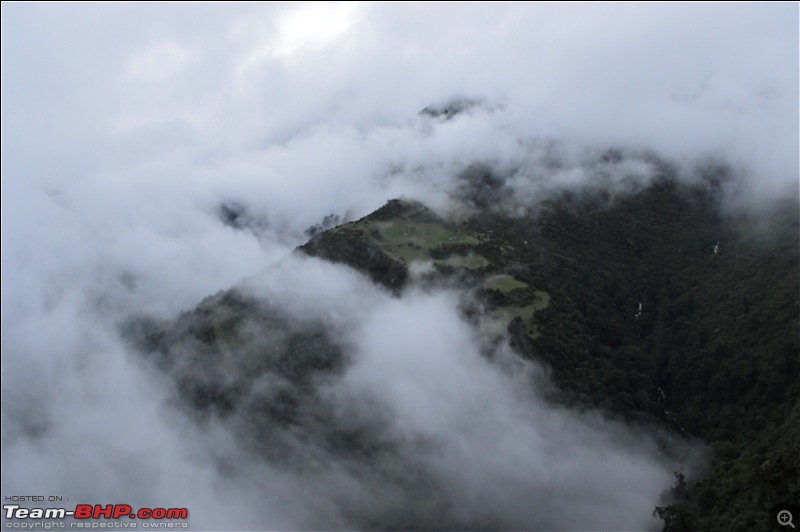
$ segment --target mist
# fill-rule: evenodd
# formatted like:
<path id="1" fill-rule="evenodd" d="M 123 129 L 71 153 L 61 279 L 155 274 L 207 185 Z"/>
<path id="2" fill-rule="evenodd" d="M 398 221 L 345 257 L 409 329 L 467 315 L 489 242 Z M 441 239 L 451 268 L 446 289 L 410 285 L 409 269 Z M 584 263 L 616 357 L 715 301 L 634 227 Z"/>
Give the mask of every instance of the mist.
<path id="1" fill-rule="evenodd" d="M 417 287 L 396 298 L 347 268 L 290 255 L 309 227 L 331 214 L 351 221 L 397 196 L 413 197 L 445 213 L 459 192 L 459 176 L 477 162 L 497 172 L 511 192 L 502 207 L 512 212 L 530 208 L 552 191 L 593 186 L 625 194 L 650 181 L 657 157 L 676 166 L 681 179 L 696 180 L 697 168 L 711 159 L 733 168 L 735 205 L 765 211 L 773 201 L 798 194 L 798 6 L 794 5 L 396 5 L 351 4 L 119 5 L 2 4 L 2 494 L 62 495 L 76 502 L 188 507 L 193 529 L 336 529 L 392 527 L 417 503 L 432 522 L 467 528 L 657 528 L 651 513 L 688 450 L 663 455 L 654 430 L 607 420 L 599 413 L 573 413 L 544 400 L 547 369 L 518 360 L 505 343 L 490 343 L 458 310 L 469 295 L 457 290 Z M 334 453 L 317 441 L 293 441 L 291 451 L 315 468 L 298 470 L 257 455 L 243 440 L 245 418 L 198 422 L 177 406 L 170 377 L 153 369 L 119 337 L 119 325 L 134 315 L 170 320 L 208 296 L 233 286 L 333 331 L 349 362 L 319 385 L 319 397 L 336 423 L 364 425 L 387 456 L 368 463 Z M 423 108 L 460 100 L 477 102 L 452 117 L 419 114 Z M 241 228 L 219 219 L 222 205 L 239 205 L 244 213 Z M 601 161 L 611 147 L 626 155 L 619 164 Z"/>

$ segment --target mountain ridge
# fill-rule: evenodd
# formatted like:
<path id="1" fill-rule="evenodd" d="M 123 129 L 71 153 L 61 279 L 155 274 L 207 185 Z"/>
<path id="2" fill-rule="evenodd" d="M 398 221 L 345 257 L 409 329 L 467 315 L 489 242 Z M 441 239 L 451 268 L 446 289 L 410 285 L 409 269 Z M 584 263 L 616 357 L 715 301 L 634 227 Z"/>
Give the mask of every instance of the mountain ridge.
<path id="1" fill-rule="evenodd" d="M 502 323 L 516 354 L 549 367 L 558 390 L 552 399 L 578 410 L 596 409 L 624 419 L 657 423 L 709 444 L 704 474 L 677 482 L 671 500 L 656 511 L 668 530 L 768 529 L 766 512 L 773 504 L 800 500 L 798 458 L 800 395 L 797 327 L 800 322 L 798 298 L 798 207 L 792 200 L 773 212 L 769 238 L 757 239 L 721 209 L 718 182 L 683 184 L 666 170 L 638 191 L 613 197 L 595 192 L 563 192 L 543 200 L 536 210 L 519 217 L 495 208 L 504 196 L 503 182 L 486 167 L 466 171 L 460 198 L 471 214 L 462 221 L 447 219 L 414 200 L 394 200 L 359 220 L 320 232 L 297 249 L 297 253 L 346 264 L 399 297 L 409 285 L 457 286 L 471 294 L 474 302 L 463 310 L 468 317 Z M 322 408 L 320 397 L 309 399 L 297 390 L 313 395 L 314 377 L 346 365 L 345 348 L 319 323 L 301 331 L 269 308 L 234 289 L 217 296 L 158 331 L 147 334 L 140 347 L 174 375 L 186 350 L 175 349 L 187 338 L 196 338 L 194 358 L 213 360 L 214 371 L 199 381 L 177 371 L 180 392 L 201 411 L 235 409 L 242 379 L 220 388 L 226 364 L 251 365 L 249 372 L 271 371 L 299 384 L 297 388 L 267 399 L 249 412 L 266 423 L 292 423 L 298 412 Z M 351 446 L 350 456 L 369 457 L 370 439 L 364 426 L 351 431 L 328 427 L 316 416 L 319 430 L 335 445 Z M 219 357 L 220 345 L 232 342 L 232 353 L 243 345 L 239 339 L 247 321 L 278 340 L 274 346 L 257 345 L 248 356 Z M 436 528 L 436 520 L 402 521 L 412 528 Z M 283 353 L 260 360 L 268 350 Z"/>

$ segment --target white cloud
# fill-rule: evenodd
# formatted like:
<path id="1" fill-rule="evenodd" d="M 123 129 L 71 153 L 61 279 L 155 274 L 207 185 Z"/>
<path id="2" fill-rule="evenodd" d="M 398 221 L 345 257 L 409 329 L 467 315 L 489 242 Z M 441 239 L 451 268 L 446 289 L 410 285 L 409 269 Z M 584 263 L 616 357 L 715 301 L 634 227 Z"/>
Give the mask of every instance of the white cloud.
<path id="1" fill-rule="evenodd" d="M 299 52 L 316 49 L 331 45 L 334 41 L 350 29 L 356 22 L 359 5 L 354 3 L 324 3 L 306 5 L 297 8 L 281 16 L 278 21 L 279 35 L 273 51 L 275 56 L 287 59 Z"/>
<path id="2" fill-rule="evenodd" d="M 137 53 L 129 60 L 127 68 L 127 77 L 129 81 L 162 82 L 168 77 L 178 74 L 191 58 L 191 51 L 175 43 L 166 42 L 151 47 L 143 51 Z"/>

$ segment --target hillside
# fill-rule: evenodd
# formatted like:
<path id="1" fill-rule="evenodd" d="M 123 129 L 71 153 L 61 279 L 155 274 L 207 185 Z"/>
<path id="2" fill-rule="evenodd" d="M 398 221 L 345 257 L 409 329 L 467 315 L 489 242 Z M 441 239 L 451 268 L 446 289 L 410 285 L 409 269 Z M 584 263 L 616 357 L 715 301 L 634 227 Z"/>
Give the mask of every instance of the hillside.
<path id="1" fill-rule="evenodd" d="M 705 469 L 676 484 L 672 498 L 654 512 L 664 520 L 665 530 L 768 530 L 767 510 L 775 504 L 800 501 L 800 304 L 798 203 L 796 197 L 774 208 L 765 222 L 720 209 L 721 191 L 713 178 L 692 186 L 679 181 L 665 164 L 656 180 L 632 193 L 616 194 L 589 189 L 554 194 L 524 212 L 503 209 L 509 192 L 502 179 L 483 166 L 466 171 L 454 215 L 440 215 L 415 200 L 393 200 L 367 217 L 317 234 L 296 252 L 351 266 L 398 297 L 411 285 L 456 287 L 470 296 L 462 312 L 478 328 L 499 323 L 496 342 L 507 338 L 517 355 L 548 367 L 555 385 L 547 399 L 578 411 L 599 410 L 622 422 L 654 425 L 706 443 Z M 244 412 L 248 425 L 243 445 L 291 468 L 308 468 L 308 457 L 293 455 L 289 438 L 313 439 L 346 460 L 370 462 L 392 482 L 405 478 L 422 491 L 429 481 L 421 464 L 407 465 L 418 474 L 398 470 L 393 444 L 375 436 L 369 425 L 343 423 L 320 391 L 327 375 L 341 373 L 348 363 L 348 347 L 329 325 L 312 317 L 305 321 L 292 319 L 278 307 L 238 288 L 216 294 L 168 324 L 141 325 L 129 331 L 149 360 L 174 376 L 181 397 L 198 419 Z M 362 517 L 365 528 L 454 528 L 466 524 L 445 520 L 446 511 L 422 496 L 419 509 L 410 515 L 402 509 Z M 281 385 L 262 395 L 250 393 L 265 375 Z M 470 522 L 468 528 L 493 527 L 496 522 Z"/>

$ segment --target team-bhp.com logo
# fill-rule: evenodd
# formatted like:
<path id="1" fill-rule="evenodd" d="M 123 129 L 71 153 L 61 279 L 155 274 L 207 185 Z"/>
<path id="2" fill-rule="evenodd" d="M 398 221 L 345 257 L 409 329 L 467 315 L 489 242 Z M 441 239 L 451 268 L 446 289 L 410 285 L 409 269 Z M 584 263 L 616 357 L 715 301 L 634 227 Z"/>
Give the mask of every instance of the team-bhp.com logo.
<path id="1" fill-rule="evenodd" d="M 93 505 L 83 504 L 76 505 L 75 510 L 68 510 L 64 508 L 25 508 L 12 504 L 7 504 L 3 506 L 6 519 L 56 519 L 70 517 L 77 519 L 118 519 L 126 517 L 132 519 L 186 519 L 189 511 L 185 508 L 141 508 L 135 511 L 130 505 L 124 504 Z"/>
<path id="2" fill-rule="evenodd" d="M 186 520 L 188 516 L 188 508 L 139 508 L 134 510 L 132 506 L 127 504 L 112 504 L 102 505 L 78 504 L 72 510 L 64 507 L 44 508 L 28 508 L 15 504 L 3 504 L 4 516 L 7 520 L 25 521 L 30 520 L 62 520 L 70 518 L 74 521 L 69 523 L 69 528 L 87 528 L 108 527 L 112 524 L 98 521 L 102 519 L 107 520 L 147 520 L 142 522 L 142 527 L 155 528 L 164 528 L 187 527 L 187 522 L 176 523 L 172 520 Z M 123 526 L 137 526 L 133 523 L 127 524 L 120 522 Z M 66 523 L 54 525 L 59 528 L 65 527 Z"/>

